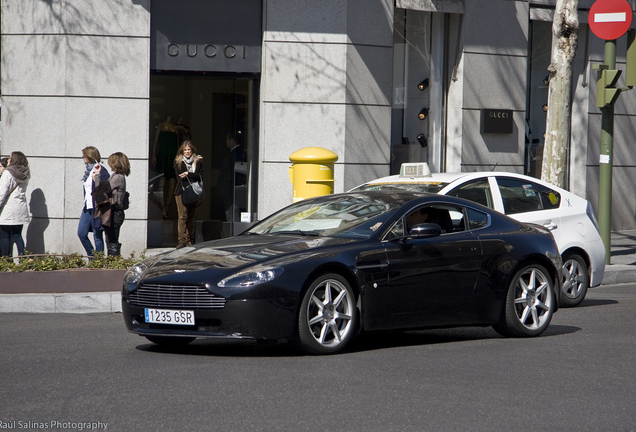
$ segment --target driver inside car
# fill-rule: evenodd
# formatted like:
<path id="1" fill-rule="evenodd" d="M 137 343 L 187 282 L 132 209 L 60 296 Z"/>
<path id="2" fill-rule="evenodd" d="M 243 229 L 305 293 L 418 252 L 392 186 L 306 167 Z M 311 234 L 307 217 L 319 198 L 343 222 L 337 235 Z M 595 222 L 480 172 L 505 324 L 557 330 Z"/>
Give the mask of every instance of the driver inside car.
<path id="1" fill-rule="evenodd" d="M 413 227 L 418 224 L 426 223 L 429 219 L 429 214 L 430 208 L 420 208 L 413 211 L 406 216 L 407 229 L 408 229 L 409 233 Z"/>

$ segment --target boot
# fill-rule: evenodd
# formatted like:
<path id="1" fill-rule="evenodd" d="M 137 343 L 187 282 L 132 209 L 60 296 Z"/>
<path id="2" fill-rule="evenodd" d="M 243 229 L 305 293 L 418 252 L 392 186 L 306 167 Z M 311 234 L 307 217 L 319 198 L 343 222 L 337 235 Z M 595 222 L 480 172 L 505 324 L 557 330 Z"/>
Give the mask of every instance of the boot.
<path id="1" fill-rule="evenodd" d="M 108 243 L 107 246 L 108 256 L 120 256 L 121 244 L 122 243 Z"/>

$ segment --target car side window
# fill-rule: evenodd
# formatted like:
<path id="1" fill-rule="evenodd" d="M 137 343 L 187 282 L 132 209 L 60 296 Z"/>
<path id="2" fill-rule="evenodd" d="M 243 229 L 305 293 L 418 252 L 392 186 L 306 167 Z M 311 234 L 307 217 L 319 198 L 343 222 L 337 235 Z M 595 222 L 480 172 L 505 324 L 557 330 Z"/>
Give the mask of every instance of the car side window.
<path id="1" fill-rule="evenodd" d="M 464 230 L 463 219 L 463 208 L 452 205 L 434 204 L 420 207 L 410 212 L 405 216 L 406 228 L 408 232 L 415 225 L 423 223 L 435 223 L 439 225 L 443 234 L 451 233 Z"/>
<path id="2" fill-rule="evenodd" d="M 430 204 L 418 207 L 412 210 L 403 217 L 397 222 L 393 226 L 385 236 L 385 240 L 389 240 L 404 237 L 408 235 L 413 226 L 424 223 L 435 223 L 439 225 L 442 231 L 442 235 L 456 232 L 465 231 L 467 228 L 464 207 L 455 205 L 449 205 L 438 203 L 432 205 Z"/>
<path id="3" fill-rule="evenodd" d="M 463 184 L 450 191 L 447 195 L 448 195 L 465 199 L 475 202 L 490 208 L 494 208 L 490 186 L 487 178 L 483 179 L 478 179 Z"/>
<path id="4" fill-rule="evenodd" d="M 541 185 L 537 185 L 537 189 L 540 191 L 540 195 L 542 203 L 544 209 L 555 209 L 560 207 L 561 201 L 561 197 L 560 193 L 552 189 L 545 187 Z"/>
<path id="5" fill-rule="evenodd" d="M 525 180 L 510 178 L 498 178 L 497 180 L 503 203 L 505 214 L 514 214 L 540 210 L 544 208 L 541 196 L 541 192 L 535 183 Z"/>
<path id="6" fill-rule="evenodd" d="M 400 238 L 405 236 L 404 223 L 404 218 L 402 218 L 397 222 L 396 222 L 388 233 L 385 238 L 386 240 L 390 240 L 396 238 Z"/>
<path id="7" fill-rule="evenodd" d="M 467 208 L 466 211 L 468 219 L 468 226 L 470 230 L 474 230 L 482 228 L 488 226 L 488 214 L 484 213 L 471 208 Z"/>

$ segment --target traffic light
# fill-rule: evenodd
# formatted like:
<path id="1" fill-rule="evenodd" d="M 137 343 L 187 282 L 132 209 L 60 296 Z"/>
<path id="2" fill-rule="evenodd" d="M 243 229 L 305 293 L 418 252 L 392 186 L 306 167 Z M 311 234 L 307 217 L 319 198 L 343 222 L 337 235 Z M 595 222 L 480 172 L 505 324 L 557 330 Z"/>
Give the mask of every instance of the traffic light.
<path id="1" fill-rule="evenodd" d="M 622 89 L 615 88 L 616 83 L 622 72 L 621 70 L 599 69 L 597 73 L 597 95 L 596 106 L 601 108 L 606 106 L 614 104 Z"/>

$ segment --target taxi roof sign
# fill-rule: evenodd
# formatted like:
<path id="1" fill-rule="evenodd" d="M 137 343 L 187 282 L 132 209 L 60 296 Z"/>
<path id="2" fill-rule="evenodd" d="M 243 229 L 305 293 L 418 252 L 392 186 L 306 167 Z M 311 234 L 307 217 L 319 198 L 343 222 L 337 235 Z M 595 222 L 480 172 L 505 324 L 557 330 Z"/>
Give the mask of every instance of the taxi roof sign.
<path id="1" fill-rule="evenodd" d="M 403 178 L 404 177 L 412 178 L 419 177 L 431 177 L 431 172 L 427 162 L 415 162 L 413 163 L 404 163 L 401 165 L 399 177 Z"/>

